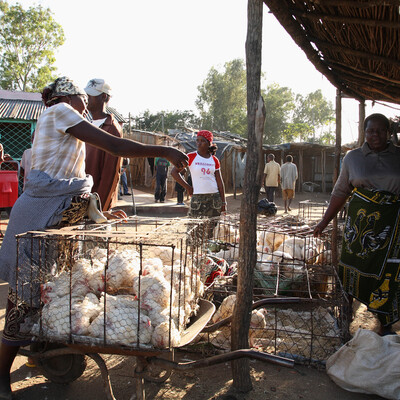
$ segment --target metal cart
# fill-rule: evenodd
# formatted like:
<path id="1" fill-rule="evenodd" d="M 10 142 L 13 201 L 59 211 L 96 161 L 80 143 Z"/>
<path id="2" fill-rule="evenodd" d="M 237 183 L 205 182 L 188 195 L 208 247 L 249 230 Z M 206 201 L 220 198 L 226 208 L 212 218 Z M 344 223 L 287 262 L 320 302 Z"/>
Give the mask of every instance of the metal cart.
<path id="1" fill-rule="evenodd" d="M 68 285 L 67 293 L 63 295 L 66 302 L 63 306 L 69 308 L 69 315 L 63 320 L 67 327 L 62 333 L 54 334 L 47 331 L 44 307 L 40 307 L 40 319 L 36 326 L 35 336 L 37 340 L 29 350 L 21 349 L 20 354 L 32 357 L 43 373 L 49 380 L 60 383 L 72 382 L 81 376 L 86 366 L 86 356 L 92 358 L 100 368 L 105 392 L 108 400 L 115 399 L 112 389 L 107 367 L 101 355 L 108 354 L 131 356 L 136 357 L 136 366 L 134 372 L 136 398 L 140 400 L 145 399 L 144 381 L 163 382 L 169 377 L 173 370 L 186 370 L 214 365 L 245 357 L 271 362 L 283 366 L 291 367 L 295 362 L 286 358 L 252 350 L 243 349 L 188 363 L 179 363 L 174 361 L 174 350 L 185 346 L 192 342 L 206 326 L 215 311 L 215 306 L 203 298 L 198 287 L 201 273 L 199 259 L 207 243 L 203 236 L 208 231 L 203 221 L 175 219 L 161 223 L 157 220 L 133 217 L 126 224 L 102 225 L 89 228 L 84 226 L 43 232 L 31 232 L 17 236 L 18 249 L 25 240 L 31 253 L 18 252 L 18 265 L 19 295 L 23 295 L 23 290 L 28 290 L 31 307 L 35 307 L 34 295 L 40 295 L 43 303 L 43 285 L 49 282 L 49 272 L 58 279 L 63 276 Z M 146 261 L 153 252 L 168 249 L 169 260 L 165 261 L 164 270 L 170 271 L 170 290 L 166 290 L 170 299 L 168 313 L 167 334 L 164 346 L 158 347 L 141 341 L 140 312 L 137 318 L 137 339 L 128 343 L 117 341 L 113 342 L 109 333 L 106 313 L 110 313 L 107 294 L 111 287 L 111 274 L 113 258 L 137 250 L 139 271 L 136 277 L 135 298 L 139 303 L 138 310 L 142 310 L 140 303 L 146 305 L 145 278 L 149 276 Z M 90 254 L 90 265 L 97 265 L 95 260 L 100 250 L 103 260 L 100 270 L 104 279 L 104 295 L 103 314 L 104 322 L 101 326 L 100 337 L 83 336 L 75 332 L 73 316 L 74 264 L 76 260 L 80 262 Z M 172 336 L 174 322 L 172 302 L 173 296 L 181 306 L 190 303 L 189 296 L 191 292 L 196 294 L 196 312 L 191 314 L 189 318 L 182 318 L 178 315 L 176 327 L 184 320 L 184 327 L 178 343 L 173 342 Z M 53 317 L 61 318 L 62 311 L 60 307 L 55 310 Z M 177 292 L 172 296 L 172 288 Z M 153 224 L 150 229 L 146 224 Z"/>

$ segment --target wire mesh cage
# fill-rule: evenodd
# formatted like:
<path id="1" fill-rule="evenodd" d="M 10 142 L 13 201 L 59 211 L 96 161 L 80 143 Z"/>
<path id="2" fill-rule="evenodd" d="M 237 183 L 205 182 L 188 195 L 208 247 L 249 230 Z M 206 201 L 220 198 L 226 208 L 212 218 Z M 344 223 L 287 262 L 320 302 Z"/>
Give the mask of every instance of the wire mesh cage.
<path id="1" fill-rule="evenodd" d="M 197 313 L 199 300 L 203 293 L 204 286 L 200 279 L 199 255 L 203 253 L 206 242 L 203 237 L 205 230 L 203 221 L 170 219 L 161 223 L 154 219 L 133 217 L 123 224 L 69 227 L 43 232 L 28 232 L 17 237 L 17 288 L 16 295 L 20 303 L 37 310 L 27 327 L 37 340 L 150 350 L 155 349 L 169 349 L 179 345 L 191 317 Z"/>
<path id="2" fill-rule="evenodd" d="M 259 348 L 267 352 L 284 356 L 289 356 L 302 363 L 323 362 L 342 344 L 349 339 L 348 299 L 343 291 L 335 269 L 332 263 L 331 246 L 332 229 L 328 227 L 321 238 L 314 238 L 312 233 L 315 223 L 296 217 L 279 217 L 272 219 L 259 219 L 257 227 L 257 261 L 254 272 L 253 303 L 249 334 L 250 346 Z M 234 273 L 239 255 L 239 219 L 234 216 L 220 221 L 214 230 L 214 236 L 209 242 L 209 256 L 204 262 L 208 267 L 206 294 L 218 307 L 212 321 L 217 329 L 213 332 L 209 332 L 200 339 L 208 341 L 219 349 L 226 350 L 230 349 L 230 326 L 221 322 L 233 312 L 236 299 L 237 280 Z"/>
<path id="3" fill-rule="evenodd" d="M 298 215 L 302 220 L 313 221 L 320 221 L 322 218 L 325 212 L 328 207 L 328 203 L 314 202 L 309 200 L 299 201 L 299 208 Z"/>

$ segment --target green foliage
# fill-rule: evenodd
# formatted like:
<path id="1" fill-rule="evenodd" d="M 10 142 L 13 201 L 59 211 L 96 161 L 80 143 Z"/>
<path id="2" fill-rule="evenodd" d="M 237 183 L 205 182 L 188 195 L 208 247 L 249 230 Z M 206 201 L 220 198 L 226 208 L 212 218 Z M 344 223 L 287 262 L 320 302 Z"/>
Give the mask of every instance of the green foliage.
<path id="1" fill-rule="evenodd" d="M 10 7 L 6 1 L 0 1 L 0 48 L 2 55 L 0 62 L 0 87 L 9 90 L 34 91 L 41 91 L 46 84 L 55 79 L 53 74 L 56 69 L 53 65 L 55 61 L 54 51 L 65 42 L 63 28 L 54 20 L 50 9 L 45 9 L 40 6 L 34 7 L 24 10 L 20 4 Z"/>
<path id="2" fill-rule="evenodd" d="M 198 87 L 199 93 L 196 102 L 200 115 L 200 119 L 191 111 L 160 112 L 152 115 L 148 110 L 134 119 L 136 128 L 151 131 L 163 131 L 186 127 L 206 129 L 213 131 L 227 131 L 247 137 L 247 108 L 246 75 L 244 60 L 236 59 L 225 64 L 222 72 L 212 67 L 202 85 Z M 274 83 L 268 86 L 262 93 L 266 109 L 266 118 L 264 132 L 264 144 L 277 144 L 296 141 L 313 141 L 326 144 L 333 143 L 334 137 L 331 131 L 334 120 L 334 110 L 331 103 L 324 98 L 320 89 L 305 96 L 295 95 L 291 89 Z"/>
<path id="3" fill-rule="evenodd" d="M 267 87 L 267 91 L 262 94 L 263 95 L 266 111 L 266 118 L 264 130 L 264 143 L 269 144 L 281 144 L 285 136 L 285 132 L 288 128 L 290 117 L 295 107 L 293 91 L 286 87 L 281 87 L 277 84 L 272 84 Z"/>
<path id="4" fill-rule="evenodd" d="M 305 123 L 289 123 L 286 128 L 283 134 L 284 143 L 285 142 L 290 142 L 299 141 L 303 142 L 308 141 L 308 138 L 313 135 L 312 134 L 313 132 L 312 127 Z"/>
<path id="5" fill-rule="evenodd" d="M 133 126 L 137 129 L 155 132 L 161 132 L 165 133 L 168 129 L 172 129 L 195 128 L 199 126 L 199 118 L 191 111 L 162 111 L 152 115 L 148 109 L 145 112 L 133 118 Z"/>
<path id="6" fill-rule="evenodd" d="M 328 144 L 333 136 L 331 131 L 332 129 L 332 124 L 335 120 L 335 113 L 331 102 L 327 101 L 323 96 L 321 90 L 317 90 L 304 97 L 300 95 L 296 95 L 296 107 L 293 118 L 293 123 L 300 123 L 308 125 L 310 127 L 310 131 L 307 137 L 301 137 L 302 140 L 312 141 L 321 143 Z M 299 132 L 300 134 L 305 132 Z"/>
<path id="7" fill-rule="evenodd" d="M 225 63 L 224 70 L 220 72 L 212 66 L 206 79 L 201 86 L 198 86 L 199 95 L 196 101 L 196 105 L 199 111 L 201 119 L 201 128 L 216 131 L 227 131 L 234 132 L 241 135 L 246 135 L 247 127 L 247 112 L 246 73 L 243 60 L 239 59 Z"/>

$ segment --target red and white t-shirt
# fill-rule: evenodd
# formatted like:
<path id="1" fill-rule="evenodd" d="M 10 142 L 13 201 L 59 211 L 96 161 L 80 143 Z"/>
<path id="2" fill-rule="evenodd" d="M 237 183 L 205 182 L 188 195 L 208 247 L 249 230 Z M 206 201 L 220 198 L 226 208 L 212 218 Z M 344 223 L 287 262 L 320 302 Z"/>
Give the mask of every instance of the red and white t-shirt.
<path id="1" fill-rule="evenodd" d="M 215 176 L 215 171 L 220 170 L 220 163 L 218 159 L 214 156 L 210 156 L 209 158 L 205 158 L 201 156 L 196 152 L 188 153 L 189 163 L 189 169 L 191 174 L 193 189 L 193 194 L 205 194 L 216 193 L 218 192 L 218 188 Z"/>

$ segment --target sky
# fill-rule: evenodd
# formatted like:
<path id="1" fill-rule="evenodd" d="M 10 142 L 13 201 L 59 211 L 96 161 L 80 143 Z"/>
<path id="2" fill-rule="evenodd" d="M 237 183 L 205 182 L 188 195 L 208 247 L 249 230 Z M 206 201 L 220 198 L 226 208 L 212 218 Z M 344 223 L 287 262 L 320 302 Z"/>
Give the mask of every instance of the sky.
<path id="1" fill-rule="evenodd" d="M 245 43 L 247 32 L 247 0 L 129 0 L 64 0 L 7 0 L 11 4 L 19 3 L 25 8 L 40 5 L 50 8 L 56 21 L 63 27 L 66 38 L 65 44 L 56 51 L 56 64 L 58 76 L 67 75 L 83 88 L 91 78 L 103 78 L 111 85 L 113 94 L 109 104 L 126 117 L 130 114 L 135 117 L 148 109 L 152 114 L 162 111 L 191 110 L 197 112 L 195 103 L 198 93 L 197 87 L 201 85 L 212 67 L 222 70 L 225 63 L 237 58 L 245 59 Z M 263 89 L 272 83 L 291 88 L 294 93 L 305 95 L 319 89 L 327 99 L 335 105 L 336 89 L 313 65 L 264 5 L 262 56 L 262 70 L 266 77 L 262 84 Z M 358 140 L 358 102 L 351 99 L 342 99 L 342 143 Z M 393 105 L 396 109 L 371 104 L 368 100 L 366 114 L 381 112 L 389 117 L 400 115 L 400 107 Z"/>

